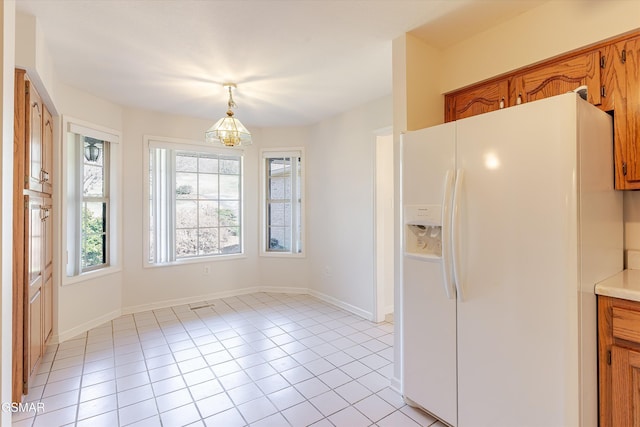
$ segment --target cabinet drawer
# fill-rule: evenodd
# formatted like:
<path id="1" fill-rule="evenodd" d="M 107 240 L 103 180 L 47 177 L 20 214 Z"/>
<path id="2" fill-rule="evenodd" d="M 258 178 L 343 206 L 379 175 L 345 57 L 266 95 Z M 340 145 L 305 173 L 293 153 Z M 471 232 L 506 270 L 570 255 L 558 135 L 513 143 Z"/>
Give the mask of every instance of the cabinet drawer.
<path id="1" fill-rule="evenodd" d="M 612 327 L 613 337 L 629 341 L 640 343 L 640 312 L 623 308 L 613 307 L 612 310 Z"/>

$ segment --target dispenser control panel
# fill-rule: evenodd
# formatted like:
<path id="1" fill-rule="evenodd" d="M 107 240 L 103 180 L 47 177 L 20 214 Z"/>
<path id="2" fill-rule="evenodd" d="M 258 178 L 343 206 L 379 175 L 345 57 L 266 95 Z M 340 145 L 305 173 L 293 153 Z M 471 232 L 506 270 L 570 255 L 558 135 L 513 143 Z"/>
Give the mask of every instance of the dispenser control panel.
<path id="1" fill-rule="evenodd" d="M 440 205 L 408 205 L 404 207 L 405 249 L 405 254 L 422 257 L 435 258 L 440 258 L 442 255 L 442 209 Z"/>
<path id="2" fill-rule="evenodd" d="M 404 212 L 405 224 L 426 225 L 441 225 L 442 221 L 441 222 L 442 209 L 440 205 L 407 205 Z"/>

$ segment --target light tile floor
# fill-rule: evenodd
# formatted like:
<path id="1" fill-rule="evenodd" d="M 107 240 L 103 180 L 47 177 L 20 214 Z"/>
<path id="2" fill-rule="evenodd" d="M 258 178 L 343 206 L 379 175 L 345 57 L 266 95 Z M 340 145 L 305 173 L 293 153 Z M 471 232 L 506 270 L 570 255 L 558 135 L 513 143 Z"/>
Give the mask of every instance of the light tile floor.
<path id="1" fill-rule="evenodd" d="M 424 426 L 444 427 L 428 415 L 406 405 L 398 394 L 389 387 L 393 358 L 393 325 L 389 323 L 375 324 L 307 295 L 256 293 L 122 316 L 73 339 L 48 349 L 26 401 L 43 404 L 45 410 L 14 413 L 13 427 L 100 426 L 206 426 L 210 427 L 261 426 L 379 426 L 383 427 Z"/>

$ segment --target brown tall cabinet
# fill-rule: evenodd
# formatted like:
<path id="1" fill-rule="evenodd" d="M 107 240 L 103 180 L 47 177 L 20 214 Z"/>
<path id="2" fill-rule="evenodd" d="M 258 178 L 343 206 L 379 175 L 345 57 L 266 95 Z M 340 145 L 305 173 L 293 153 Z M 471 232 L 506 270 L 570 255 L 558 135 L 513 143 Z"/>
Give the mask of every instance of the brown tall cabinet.
<path id="1" fill-rule="evenodd" d="M 21 401 L 22 395 L 28 393 L 30 380 L 40 363 L 53 328 L 53 232 L 52 223 L 53 157 L 53 118 L 35 87 L 24 70 L 15 70 L 14 166 L 13 289 L 13 401 Z"/>

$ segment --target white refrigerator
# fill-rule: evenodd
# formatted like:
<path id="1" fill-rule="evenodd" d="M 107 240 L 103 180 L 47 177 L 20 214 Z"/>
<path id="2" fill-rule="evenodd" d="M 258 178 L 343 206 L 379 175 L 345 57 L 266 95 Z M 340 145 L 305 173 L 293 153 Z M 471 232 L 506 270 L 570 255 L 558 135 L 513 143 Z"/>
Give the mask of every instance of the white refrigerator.
<path id="1" fill-rule="evenodd" d="M 550 427 L 597 426 L 597 337 L 595 283 L 623 269 L 623 225 L 622 194 L 613 190 L 613 150 L 611 117 L 571 93 L 404 134 L 401 140 L 401 166 L 402 244 L 403 248 L 401 305 L 402 391 L 406 401 L 429 412 L 453 427 Z"/>

